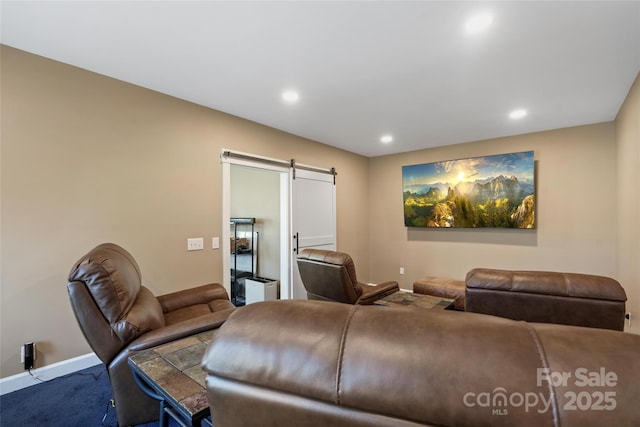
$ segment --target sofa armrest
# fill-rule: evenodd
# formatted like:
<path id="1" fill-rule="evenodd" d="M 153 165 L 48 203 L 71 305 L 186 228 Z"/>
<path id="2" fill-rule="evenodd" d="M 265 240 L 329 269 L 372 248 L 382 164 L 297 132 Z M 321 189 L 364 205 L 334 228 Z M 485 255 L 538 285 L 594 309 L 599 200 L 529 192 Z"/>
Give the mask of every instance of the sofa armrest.
<path id="1" fill-rule="evenodd" d="M 162 308 L 164 313 L 166 313 L 197 304 L 207 304 L 216 299 L 229 299 L 228 295 L 223 286 L 217 283 L 213 283 L 171 293 L 159 296 L 157 298 Z"/>
<path id="2" fill-rule="evenodd" d="M 389 295 L 395 292 L 399 292 L 399 284 L 394 281 L 388 281 L 375 285 L 369 285 L 360 283 L 360 285 L 363 290 L 363 292 L 359 299 L 358 298 L 357 304 L 365 305 L 372 304 L 377 300 Z"/>
<path id="3" fill-rule="evenodd" d="M 235 310 L 235 308 L 225 310 L 201 316 L 151 331 L 142 335 L 128 345 L 128 350 L 134 352 L 140 351 L 202 332 L 220 327 Z"/>

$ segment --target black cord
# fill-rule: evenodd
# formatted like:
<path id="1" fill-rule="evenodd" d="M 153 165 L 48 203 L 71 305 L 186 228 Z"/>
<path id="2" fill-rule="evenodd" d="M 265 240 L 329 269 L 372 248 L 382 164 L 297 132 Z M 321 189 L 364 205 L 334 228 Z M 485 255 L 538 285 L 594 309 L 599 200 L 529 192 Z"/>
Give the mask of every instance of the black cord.
<path id="1" fill-rule="evenodd" d="M 31 370 L 32 369 L 27 369 L 28 373 L 35 379 L 39 381 L 44 383 L 52 381 L 56 379 L 68 378 L 74 376 L 78 375 L 79 376 L 91 376 L 93 377 L 95 381 L 97 381 L 105 371 L 103 371 L 97 374 L 92 373 L 74 372 L 47 380 L 42 379 L 35 375 L 34 374 Z"/>
<path id="2" fill-rule="evenodd" d="M 67 378 L 75 376 L 91 376 L 95 381 L 99 380 L 102 374 L 107 371 L 102 371 L 96 375 L 95 373 L 75 372 L 58 377 L 48 380 L 44 380 L 38 377 L 31 372 L 31 369 L 27 369 L 28 373 L 35 379 L 43 383 L 49 382 L 58 378 Z M 101 423 L 101 427 L 113 427 L 109 424 L 105 424 L 105 421 L 109 413 L 109 407 L 115 407 L 115 402 L 113 398 L 108 401 L 108 403 L 103 417 Z"/>
<path id="3" fill-rule="evenodd" d="M 47 381 L 42 379 L 38 377 L 32 373 L 30 368 L 26 370 L 28 371 L 28 373 L 35 379 L 41 382 L 47 382 Z"/>
<path id="4" fill-rule="evenodd" d="M 66 378 L 78 375 L 79 376 L 91 376 L 93 377 L 95 381 L 97 381 L 105 371 L 101 371 L 101 372 L 97 374 L 93 373 L 73 372 L 69 374 L 59 377 L 57 378 Z"/>
<path id="5" fill-rule="evenodd" d="M 101 422 L 101 426 L 104 427 L 113 427 L 109 424 L 105 424 L 105 421 L 109 413 L 109 408 L 111 407 L 115 407 L 115 403 L 114 399 L 110 399 L 110 400 L 107 404 L 106 410 Z"/>

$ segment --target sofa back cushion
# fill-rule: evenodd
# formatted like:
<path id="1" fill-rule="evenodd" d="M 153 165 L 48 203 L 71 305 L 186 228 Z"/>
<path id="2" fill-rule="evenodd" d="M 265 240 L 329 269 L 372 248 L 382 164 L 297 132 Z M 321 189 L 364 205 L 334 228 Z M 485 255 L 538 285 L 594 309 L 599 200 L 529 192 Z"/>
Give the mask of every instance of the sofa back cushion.
<path id="1" fill-rule="evenodd" d="M 252 304 L 235 311 L 214 336 L 203 358 L 213 425 L 277 425 L 351 427 L 482 426 L 569 426 L 640 425 L 638 378 L 640 374 L 640 335 L 589 328 L 519 322 L 492 316 L 440 310 L 337 304 L 317 301 L 285 300 Z M 593 397 L 593 410 L 584 407 L 584 396 Z M 556 384 L 558 374 L 568 380 Z"/>
<path id="2" fill-rule="evenodd" d="M 517 271 L 477 268 L 468 272 L 466 277 L 465 300 L 465 311 L 481 313 L 531 322 L 564 324 L 618 330 L 624 330 L 624 320 L 626 295 L 624 290 L 616 280 L 608 277 L 584 274 L 540 271 Z"/>
<path id="3" fill-rule="evenodd" d="M 540 294 L 566 297 L 585 298 L 625 302 L 627 298 L 626 294 L 619 282 L 609 277 L 585 274 L 541 271 L 519 271 L 479 268 L 468 271 L 466 278 L 466 288 L 500 290 L 515 292 Z"/>

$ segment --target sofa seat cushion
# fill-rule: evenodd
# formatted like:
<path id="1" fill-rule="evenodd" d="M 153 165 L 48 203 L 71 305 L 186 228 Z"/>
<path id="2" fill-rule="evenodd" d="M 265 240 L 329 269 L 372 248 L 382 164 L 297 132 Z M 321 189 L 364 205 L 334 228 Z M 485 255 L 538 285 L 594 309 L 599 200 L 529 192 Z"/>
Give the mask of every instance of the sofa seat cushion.
<path id="1" fill-rule="evenodd" d="M 563 297 L 584 298 L 626 302 L 626 294 L 620 283 L 611 278 L 602 276 L 584 274 L 538 271 L 516 271 L 492 269 L 477 268 L 469 271 L 466 277 L 466 288 L 471 289 L 477 289 L 498 290 L 525 293 L 540 294 Z"/>

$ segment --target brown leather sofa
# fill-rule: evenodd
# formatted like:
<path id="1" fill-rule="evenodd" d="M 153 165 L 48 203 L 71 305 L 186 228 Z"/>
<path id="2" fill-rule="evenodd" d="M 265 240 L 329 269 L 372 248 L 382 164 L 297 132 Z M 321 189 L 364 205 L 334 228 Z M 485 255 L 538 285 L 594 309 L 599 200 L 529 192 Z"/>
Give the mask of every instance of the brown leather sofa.
<path id="1" fill-rule="evenodd" d="M 105 243 L 91 250 L 74 265 L 69 275 L 67 287 L 72 307 L 82 332 L 93 350 L 107 368 L 115 402 L 118 426 L 127 426 L 147 423 L 159 419 L 159 403 L 143 394 L 135 383 L 128 365 L 128 357 L 140 351 L 190 335 L 220 326 L 236 308 L 231 304 L 224 288 L 218 284 L 210 284 L 157 297 L 141 284 L 141 274 L 137 262 L 126 250 L 115 244 Z"/>
<path id="2" fill-rule="evenodd" d="M 599 329 L 547 324 L 535 324 L 478 314 L 398 307 L 363 306 L 314 301 L 275 301 L 254 304 L 238 309 L 217 332 L 203 359 L 213 425 L 220 427 L 278 426 L 317 427 L 515 426 L 526 427 L 561 426 L 565 427 L 638 426 L 640 422 L 638 379 L 640 375 L 640 335 Z"/>
<path id="3" fill-rule="evenodd" d="M 538 271 L 518 271 L 477 268 L 469 271 L 466 277 L 465 302 L 465 311 L 470 312 L 489 314 L 516 320 L 523 320 L 531 322 L 551 323 L 619 330 L 624 330 L 626 293 L 616 280 L 608 277 L 584 274 Z"/>
<path id="4" fill-rule="evenodd" d="M 372 304 L 377 300 L 400 290 L 396 281 L 389 281 L 375 285 L 358 282 L 354 263 L 351 257 L 346 253 L 328 250 L 314 249 L 307 249 L 300 250 L 297 260 L 297 264 L 303 284 L 307 292 L 308 299 L 339 302 L 350 304 L 360 304 L 365 305 Z"/>

